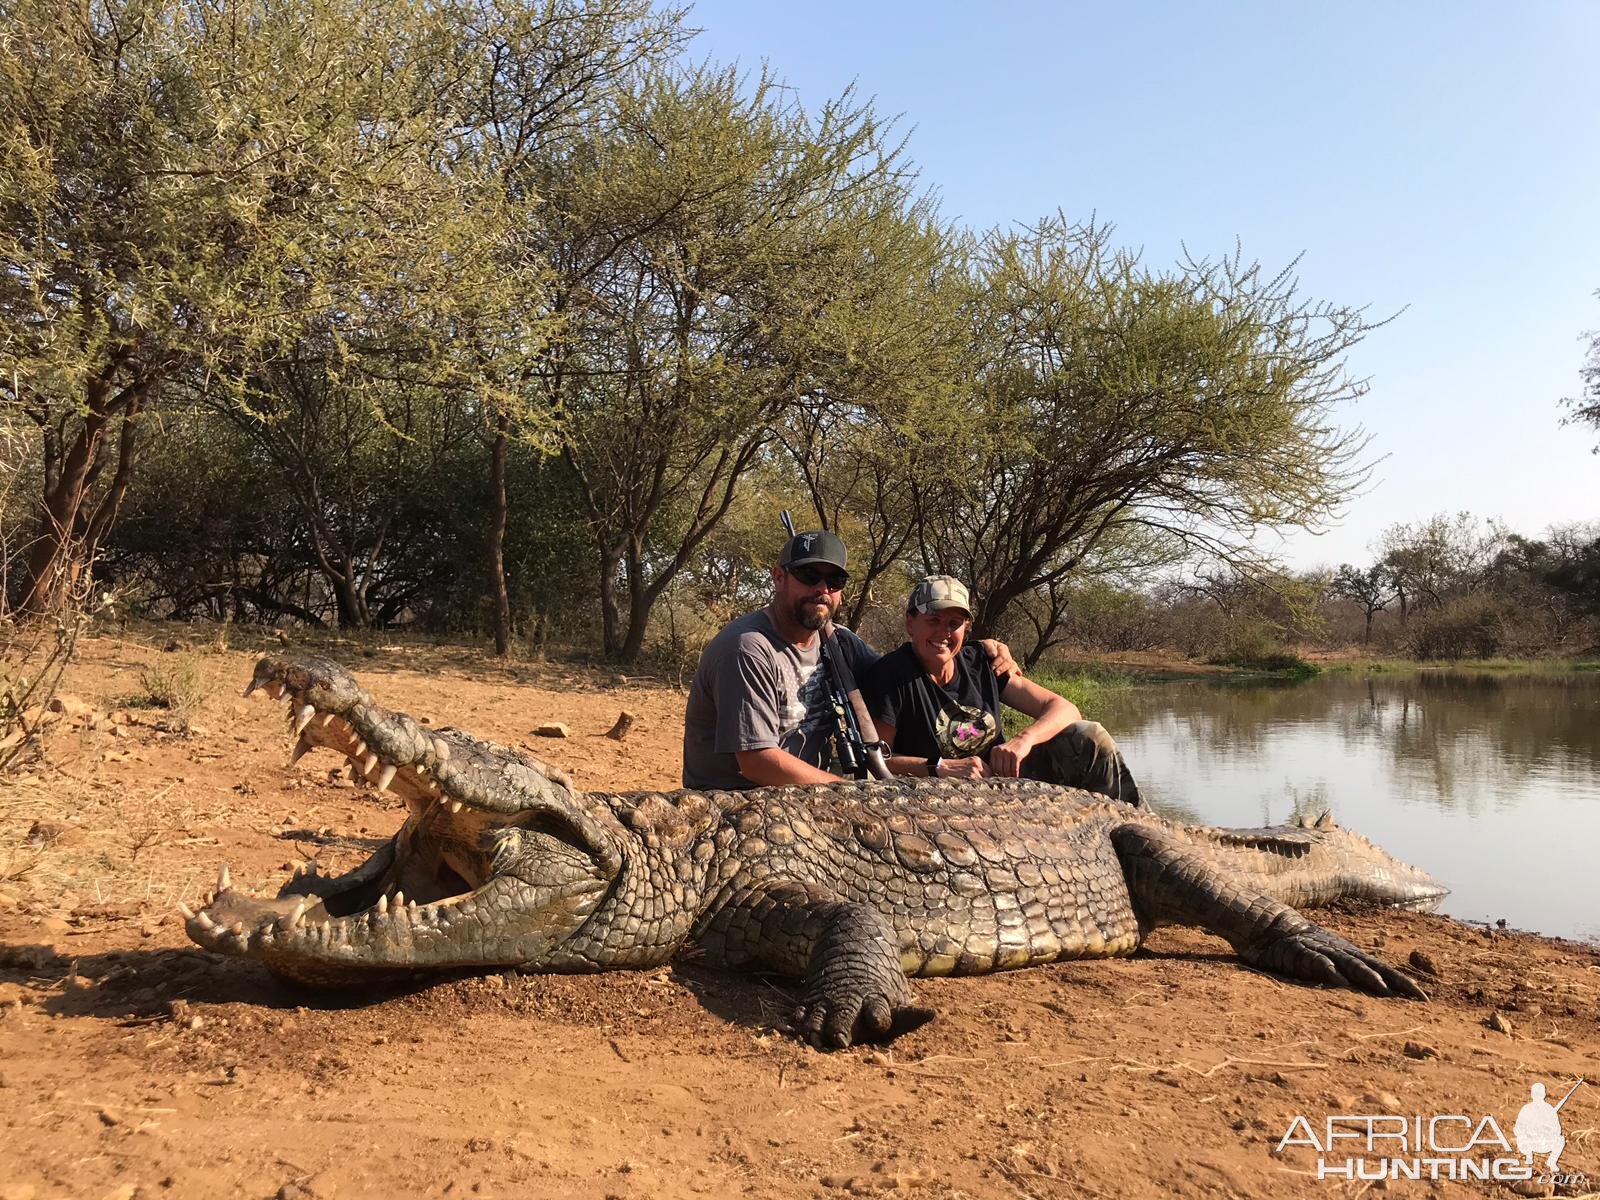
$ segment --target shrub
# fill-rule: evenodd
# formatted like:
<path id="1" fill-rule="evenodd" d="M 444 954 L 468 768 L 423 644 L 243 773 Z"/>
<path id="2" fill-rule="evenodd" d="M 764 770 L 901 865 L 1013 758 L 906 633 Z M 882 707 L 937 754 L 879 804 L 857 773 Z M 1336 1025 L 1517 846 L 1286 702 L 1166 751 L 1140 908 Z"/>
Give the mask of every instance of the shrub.
<path id="1" fill-rule="evenodd" d="M 1473 596 L 1450 602 L 1442 607 L 1419 614 L 1411 623 L 1407 639 L 1407 648 L 1413 657 L 1425 660 L 1447 660 L 1492 657 L 1502 652 L 1506 643 L 1500 606 L 1487 596 Z"/>
<path id="2" fill-rule="evenodd" d="M 147 667 L 140 675 L 138 692 L 128 700 L 129 706 L 166 709 L 180 715 L 191 712 L 204 699 L 204 689 L 196 656 L 191 653 L 169 658 L 165 658 Z"/>

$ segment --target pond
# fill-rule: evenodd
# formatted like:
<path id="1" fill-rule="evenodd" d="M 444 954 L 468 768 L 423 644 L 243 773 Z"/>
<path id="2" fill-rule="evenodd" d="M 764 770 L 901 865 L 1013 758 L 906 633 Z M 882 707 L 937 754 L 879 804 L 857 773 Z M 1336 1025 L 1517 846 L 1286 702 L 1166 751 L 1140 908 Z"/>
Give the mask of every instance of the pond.
<path id="1" fill-rule="evenodd" d="M 1091 713 L 1114 733 L 1142 789 L 1158 811 L 1178 819 L 1228 827 L 1281 823 L 1297 812 L 1332 811 L 1336 820 L 1428 871 L 1452 890 L 1439 911 L 1472 921 L 1504 920 L 1513 928 L 1593 941 L 1600 934 L 1600 674 L 1514 676 L 1432 671 L 1416 674 L 1355 676 L 1338 672 L 1295 683 L 1190 681 L 1144 685 L 1105 697 L 1103 710 Z"/>

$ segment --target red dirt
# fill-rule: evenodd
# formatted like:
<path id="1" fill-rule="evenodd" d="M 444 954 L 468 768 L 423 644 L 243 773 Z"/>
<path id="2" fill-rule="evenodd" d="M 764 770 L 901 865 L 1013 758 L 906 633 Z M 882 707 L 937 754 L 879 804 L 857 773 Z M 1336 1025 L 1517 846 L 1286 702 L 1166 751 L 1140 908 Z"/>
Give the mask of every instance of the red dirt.
<path id="1" fill-rule="evenodd" d="M 887 1048 L 816 1054 L 780 1031 L 789 993 L 772 981 L 725 976 L 688 962 L 643 975 L 454 978 L 411 991 L 332 999 L 286 988 L 252 965 L 213 957 L 187 942 L 172 906 L 206 892 L 222 859 L 241 885 L 275 889 L 306 854 L 343 869 L 398 826 L 399 807 L 329 778 L 332 756 L 312 755 L 291 769 L 276 706 L 236 699 L 256 655 L 244 650 L 190 652 L 206 691 L 189 736 L 160 728 L 166 714 L 119 708 L 150 663 L 173 663 L 152 641 L 91 638 L 62 686 L 111 719 L 56 729 L 46 764 L 2 783 L 0 821 L 0 1200 L 360 1196 L 541 1197 L 833 1196 L 895 1189 L 933 1198 L 1151 1195 L 1358 1197 L 1373 1185 L 1315 1178 L 1311 1149 L 1274 1150 L 1295 1115 L 1380 1112 L 1492 1114 L 1507 1134 L 1532 1082 L 1544 1080 L 1556 1097 L 1600 1060 L 1600 955 L 1594 947 L 1471 928 L 1446 919 L 1400 914 L 1329 913 L 1328 926 L 1400 964 L 1418 949 L 1438 964 L 1428 1004 L 1378 1000 L 1286 983 L 1240 967 L 1219 940 L 1189 931 L 1161 931 L 1139 957 L 916 985 L 939 1017 Z M 670 787 L 676 782 L 683 696 L 664 684 L 542 664 L 498 665 L 462 648 L 327 643 L 386 704 L 507 742 L 527 744 L 589 787 Z M 1600 1187 L 1600 1082 L 1590 1082 L 1561 1113 L 1569 1144 L 1561 1165 Z M 1377 1184 L 1419 1196 L 1510 1195 L 1504 1183 Z M 622 745 L 602 736 L 624 707 L 639 719 Z M 529 736 L 546 719 L 571 727 L 564 741 Z"/>

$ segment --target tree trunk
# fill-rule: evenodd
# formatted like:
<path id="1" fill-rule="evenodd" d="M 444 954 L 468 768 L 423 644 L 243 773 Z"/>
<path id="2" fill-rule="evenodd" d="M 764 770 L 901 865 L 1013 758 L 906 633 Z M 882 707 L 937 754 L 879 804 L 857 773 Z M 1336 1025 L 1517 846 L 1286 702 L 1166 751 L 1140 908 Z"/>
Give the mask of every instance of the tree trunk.
<path id="1" fill-rule="evenodd" d="M 621 557 L 617 550 L 608 547 L 600 549 L 599 558 L 599 590 L 602 620 L 602 652 L 609 657 L 619 653 L 621 639 L 619 628 L 621 623 L 617 595 L 617 570 Z"/>
<path id="2" fill-rule="evenodd" d="M 36 539 L 27 554 L 25 587 L 21 610 L 34 615 L 53 613 L 74 588 L 85 567 L 84 548 L 78 537 L 79 518 L 90 473 L 102 450 L 107 418 L 95 411 L 91 400 L 91 409 L 69 449 L 62 453 L 52 482 L 48 466 L 39 511 Z"/>
<path id="3" fill-rule="evenodd" d="M 509 416 L 500 413 L 496 421 L 496 431 L 491 454 L 491 478 L 493 510 L 489 538 L 489 562 L 491 585 L 494 601 L 494 621 L 495 655 L 503 657 L 509 654 L 511 633 L 511 611 L 505 567 L 504 545 L 508 521 L 508 496 L 506 482 L 506 461 L 509 436 Z"/>

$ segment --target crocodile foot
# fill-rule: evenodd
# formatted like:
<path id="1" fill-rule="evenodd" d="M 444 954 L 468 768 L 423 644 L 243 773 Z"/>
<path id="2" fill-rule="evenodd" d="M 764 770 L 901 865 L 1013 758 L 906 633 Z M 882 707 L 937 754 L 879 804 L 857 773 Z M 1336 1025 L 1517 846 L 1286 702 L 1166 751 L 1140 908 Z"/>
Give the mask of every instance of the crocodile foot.
<path id="1" fill-rule="evenodd" d="M 934 1016 L 933 1010 L 915 1004 L 909 987 L 901 976 L 898 986 L 859 988 L 822 986 L 809 989 L 791 1015 L 791 1025 L 796 1033 L 818 1050 L 834 1050 L 868 1042 L 887 1042 L 926 1023 Z"/>
<path id="2" fill-rule="evenodd" d="M 1427 995 L 1410 977 L 1327 930 L 1307 923 L 1305 928 L 1287 932 L 1244 953 L 1242 957 L 1253 965 L 1290 978 L 1337 987 L 1344 987 L 1378 996 L 1399 996 L 1426 1001 Z"/>

